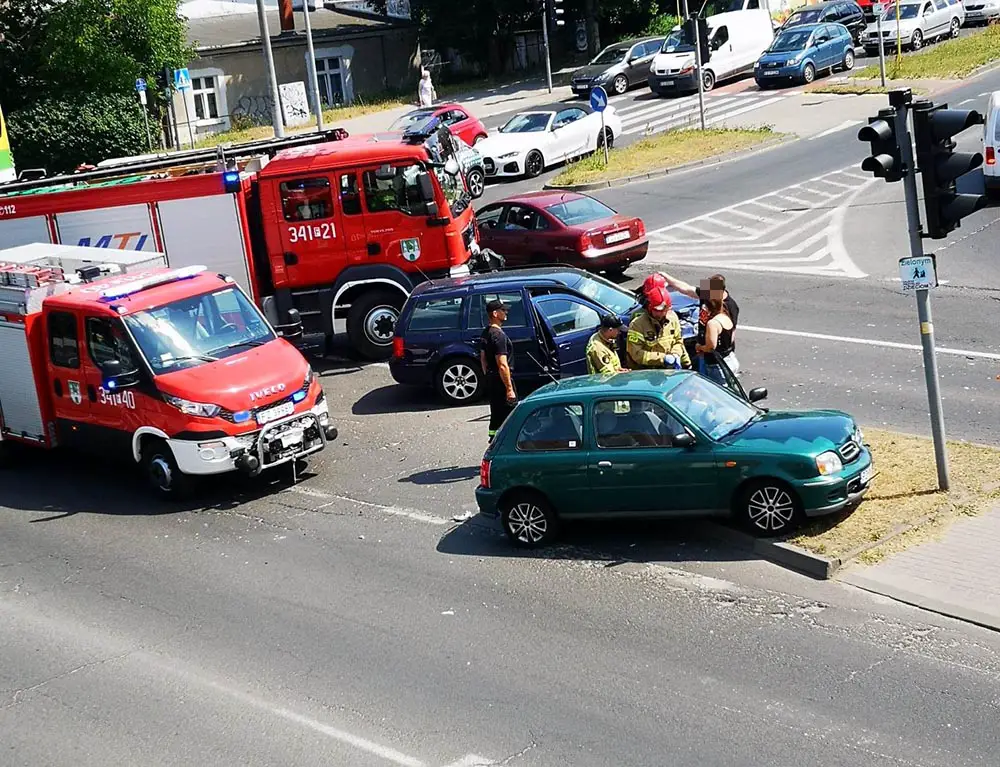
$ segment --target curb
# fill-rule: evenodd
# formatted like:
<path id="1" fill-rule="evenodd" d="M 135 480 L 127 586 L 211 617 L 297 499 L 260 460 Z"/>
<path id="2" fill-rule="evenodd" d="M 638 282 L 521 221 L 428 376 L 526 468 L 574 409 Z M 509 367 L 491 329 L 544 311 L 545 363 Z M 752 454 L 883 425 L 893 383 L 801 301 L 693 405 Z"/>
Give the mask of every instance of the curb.
<path id="1" fill-rule="evenodd" d="M 622 186 L 632 182 L 656 179 L 675 173 L 698 167 L 710 166 L 739 159 L 777 146 L 798 139 L 796 135 L 787 135 L 770 139 L 747 148 L 735 156 L 722 154 L 711 157 L 640 174 L 616 178 L 602 181 L 568 185 L 544 184 L 543 189 L 548 190 L 581 192 Z"/>

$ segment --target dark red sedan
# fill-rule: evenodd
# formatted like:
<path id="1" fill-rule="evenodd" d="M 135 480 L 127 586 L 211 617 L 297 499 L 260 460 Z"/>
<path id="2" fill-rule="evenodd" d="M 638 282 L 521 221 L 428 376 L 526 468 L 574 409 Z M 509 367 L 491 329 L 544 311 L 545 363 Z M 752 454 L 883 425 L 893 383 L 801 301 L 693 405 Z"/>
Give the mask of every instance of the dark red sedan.
<path id="1" fill-rule="evenodd" d="M 407 113 L 398 118 L 389 128 L 389 132 L 403 132 L 418 125 L 425 123 L 432 117 L 437 117 L 456 135 L 470 146 L 487 137 L 487 130 L 484 124 L 478 119 L 470 114 L 464 106 L 456 103 L 446 103 L 416 110 Z"/>
<path id="2" fill-rule="evenodd" d="M 645 258 L 649 242 L 641 218 L 621 215 L 595 198 L 574 192 L 542 191 L 515 196 L 487 205 L 477 212 L 480 244 L 505 257 L 508 266 L 561 263 L 594 271 L 623 272 L 632 263 Z"/>

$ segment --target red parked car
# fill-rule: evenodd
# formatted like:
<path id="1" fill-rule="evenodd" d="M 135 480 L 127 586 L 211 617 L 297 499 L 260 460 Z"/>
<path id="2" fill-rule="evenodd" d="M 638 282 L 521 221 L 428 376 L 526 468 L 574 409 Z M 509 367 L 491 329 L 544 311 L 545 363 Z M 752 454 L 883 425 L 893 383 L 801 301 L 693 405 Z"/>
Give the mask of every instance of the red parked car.
<path id="1" fill-rule="evenodd" d="M 622 273 L 632 263 L 645 258 L 648 247 L 648 239 L 643 221 L 639 218 L 621 215 L 595 198 L 574 192 L 542 191 L 510 197 L 483 207 L 476 215 L 479 230 L 480 244 L 502 255 L 510 266 L 562 263 L 589 270 Z"/>
<path id="2" fill-rule="evenodd" d="M 434 117 L 440 118 L 453 134 L 458 136 L 467 144 L 472 145 L 488 136 L 487 130 L 484 124 L 478 119 L 472 116 L 462 105 L 455 103 L 448 103 L 412 111 L 398 118 L 389 128 L 389 132 L 403 132 L 412 127 L 425 122 Z"/>

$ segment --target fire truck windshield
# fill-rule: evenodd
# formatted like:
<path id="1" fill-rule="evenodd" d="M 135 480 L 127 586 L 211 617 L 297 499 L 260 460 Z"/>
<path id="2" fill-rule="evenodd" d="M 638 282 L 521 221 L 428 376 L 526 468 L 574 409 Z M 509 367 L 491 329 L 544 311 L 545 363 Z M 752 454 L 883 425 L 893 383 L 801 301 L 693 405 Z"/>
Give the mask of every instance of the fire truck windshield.
<path id="1" fill-rule="evenodd" d="M 441 168 L 435 168 L 435 172 L 449 206 L 452 216 L 458 216 L 467 208 L 471 201 L 471 196 L 467 193 L 462 181 L 459 176 L 451 175 Z"/>
<path id="2" fill-rule="evenodd" d="M 190 297 L 148 310 L 137 312 L 124 318 L 140 350 L 155 374 L 160 374 L 193 367 L 233 355 L 252 347 L 261 345 L 275 339 L 275 335 L 255 306 L 237 288 L 226 288 L 215 292 Z"/>

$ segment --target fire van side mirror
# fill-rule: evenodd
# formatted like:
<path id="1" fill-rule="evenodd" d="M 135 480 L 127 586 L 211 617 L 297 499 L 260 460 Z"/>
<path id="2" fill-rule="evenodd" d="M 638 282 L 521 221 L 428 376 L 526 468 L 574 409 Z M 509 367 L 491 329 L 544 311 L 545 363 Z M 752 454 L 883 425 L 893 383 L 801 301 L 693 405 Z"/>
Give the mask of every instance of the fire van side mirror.
<path id="1" fill-rule="evenodd" d="M 125 371 L 119 360 L 107 360 L 100 365 L 103 381 L 104 388 L 109 389 L 120 389 L 138 385 L 138 378 L 136 370 Z"/>
<path id="2" fill-rule="evenodd" d="M 381 181 L 393 181 L 396 175 L 394 168 L 389 165 L 383 165 L 375 170 L 375 179 Z"/>

